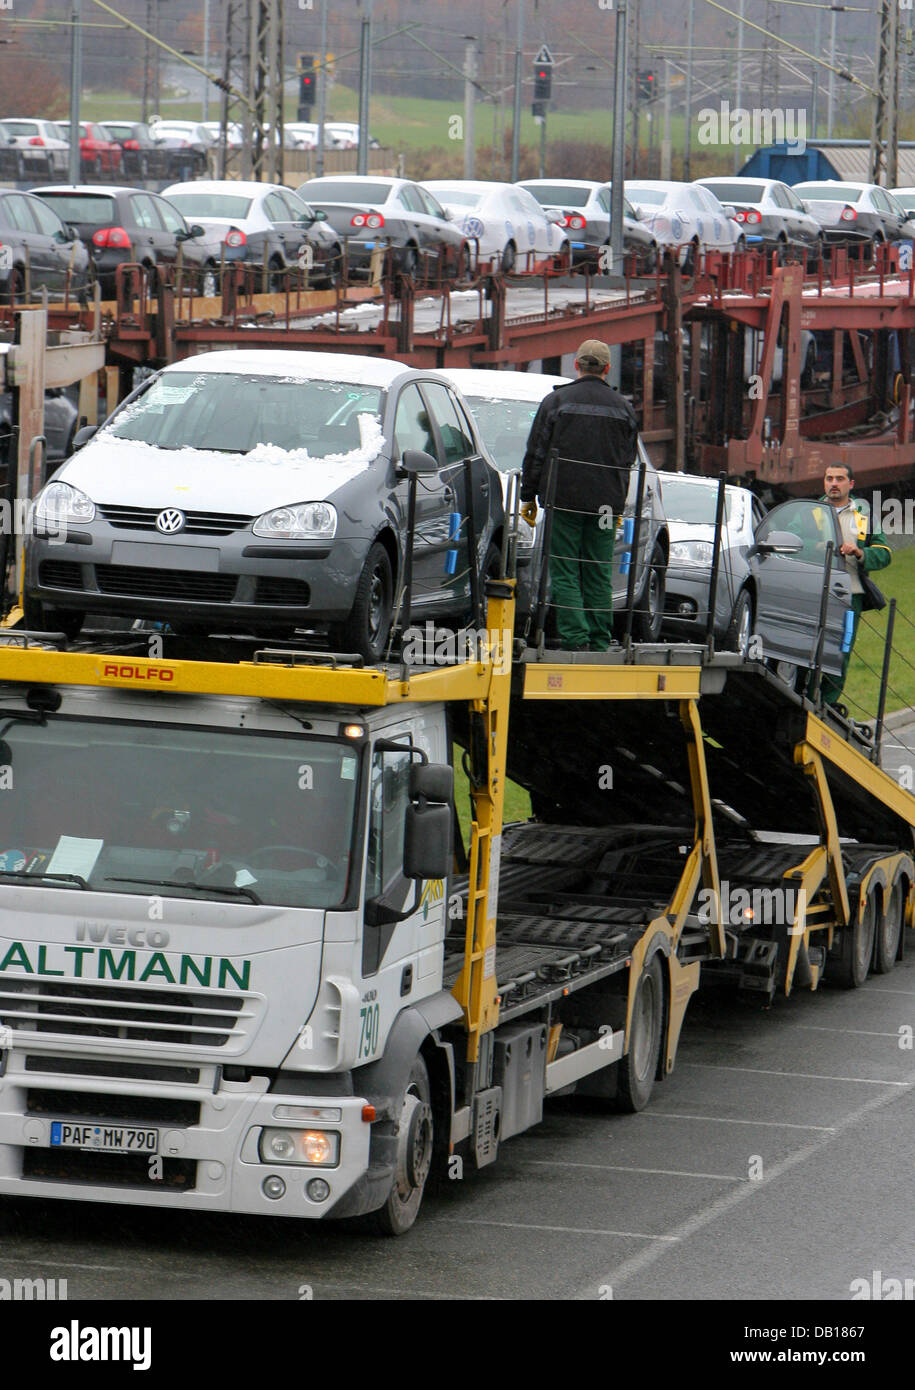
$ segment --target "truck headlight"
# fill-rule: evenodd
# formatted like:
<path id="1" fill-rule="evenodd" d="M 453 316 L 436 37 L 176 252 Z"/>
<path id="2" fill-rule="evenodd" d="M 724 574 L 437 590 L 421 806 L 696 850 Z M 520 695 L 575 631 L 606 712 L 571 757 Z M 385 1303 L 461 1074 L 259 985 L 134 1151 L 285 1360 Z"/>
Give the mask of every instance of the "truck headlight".
<path id="1" fill-rule="evenodd" d="M 63 523 L 72 522 L 90 522 L 95 518 L 96 508 L 94 502 L 82 491 L 62 481 L 54 481 L 46 485 L 38 495 L 35 501 L 34 519 L 50 526 L 59 526 Z"/>
<path id="2" fill-rule="evenodd" d="M 670 561 L 682 564 L 709 565 L 712 561 L 714 547 L 711 542 L 703 541 L 681 541 L 670 544 Z"/>
<path id="3" fill-rule="evenodd" d="M 253 532 L 258 537 L 300 539 L 317 538 L 330 539 L 335 535 L 337 523 L 337 512 L 333 506 L 325 502 L 308 502 L 276 508 L 260 516 L 254 523 Z"/>
<path id="4" fill-rule="evenodd" d="M 259 1143 L 259 1154 L 261 1161 L 269 1163 L 298 1164 L 310 1166 L 335 1167 L 339 1162 L 340 1133 L 317 1130 L 297 1130 L 274 1128 L 266 1128 L 262 1131 Z"/>

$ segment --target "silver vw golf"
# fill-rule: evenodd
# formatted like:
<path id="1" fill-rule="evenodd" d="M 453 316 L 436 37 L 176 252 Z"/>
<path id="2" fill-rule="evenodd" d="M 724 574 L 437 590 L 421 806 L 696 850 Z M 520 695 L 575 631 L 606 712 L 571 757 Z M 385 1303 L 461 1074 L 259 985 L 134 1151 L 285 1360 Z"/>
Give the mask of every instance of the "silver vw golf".
<path id="1" fill-rule="evenodd" d="M 405 571 L 408 543 L 409 472 L 417 475 L 410 611 L 414 619 L 465 614 L 471 585 L 467 540 L 472 517 L 478 573 L 492 572 L 497 564 L 504 516 L 499 476 L 481 446 L 472 418 L 455 388 L 437 374 L 363 356 L 316 352 L 239 350 L 214 352 L 170 365 L 137 388 L 98 431 L 81 430 L 78 450 L 39 492 L 32 509 L 25 582 L 26 627 L 76 635 L 88 612 L 167 621 L 178 630 L 286 634 L 302 627 L 327 632 L 332 646 L 375 660 L 385 651 Z"/>

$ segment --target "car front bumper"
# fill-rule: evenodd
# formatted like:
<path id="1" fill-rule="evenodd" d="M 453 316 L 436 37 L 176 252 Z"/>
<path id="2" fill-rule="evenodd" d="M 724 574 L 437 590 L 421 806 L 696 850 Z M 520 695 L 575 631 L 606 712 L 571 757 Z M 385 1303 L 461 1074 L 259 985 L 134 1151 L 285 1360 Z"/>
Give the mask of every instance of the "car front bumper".
<path id="1" fill-rule="evenodd" d="M 54 608 L 168 620 L 216 622 L 230 629 L 340 621 L 349 615 L 371 537 L 339 537 L 326 541 L 284 543 L 255 537 L 249 528 L 226 536 L 189 535 L 158 539 L 155 532 L 115 529 L 104 521 L 85 528 L 71 527 L 66 538 L 34 535 L 28 540 L 25 589 L 28 596 Z"/>

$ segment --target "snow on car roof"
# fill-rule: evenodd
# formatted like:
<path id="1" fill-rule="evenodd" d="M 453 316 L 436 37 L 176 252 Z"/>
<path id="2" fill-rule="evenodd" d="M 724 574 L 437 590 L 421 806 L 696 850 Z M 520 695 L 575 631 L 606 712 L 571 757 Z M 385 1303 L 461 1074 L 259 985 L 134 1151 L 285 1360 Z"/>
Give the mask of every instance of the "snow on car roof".
<path id="1" fill-rule="evenodd" d="M 488 399 L 504 399 L 535 402 L 541 400 L 555 386 L 564 384 L 572 379 L 567 377 L 507 370 L 503 371 L 467 368 L 438 368 L 438 375 L 447 377 L 465 397 L 480 397 Z"/>
<path id="2" fill-rule="evenodd" d="M 386 388 L 399 376 L 409 370 L 403 363 L 386 361 L 363 355 L 338 353 L 265 349 L 237 349 L 205 353 L 170 364 L 163 372 L 235 372 L 326 380 Z"/>

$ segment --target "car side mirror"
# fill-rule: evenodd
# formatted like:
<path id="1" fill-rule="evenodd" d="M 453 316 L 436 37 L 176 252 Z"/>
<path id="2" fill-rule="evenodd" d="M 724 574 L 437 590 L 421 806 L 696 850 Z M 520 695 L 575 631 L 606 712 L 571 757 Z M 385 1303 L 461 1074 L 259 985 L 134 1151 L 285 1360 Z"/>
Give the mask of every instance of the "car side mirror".
<path id="1" fill-rule="evenodd" d="M 442 209 L 443 213 L 444 220 L 451 222 L 455 220 L 454 213 L 448 208 L 446 207 Z"/>
<path id="2" fill-rule="evenodd" d="M 757 555 L 765 555 L 774 553 L 785 554 L 796 554 L 802 550 L 804 546 L 803 540 L 793 532 L 783 531 L 774 531 L 765 539 L 757 542 L 748 549 L 747 558 Z"/>
<path id="3" fill-rule="evenodd" d="M 448 764 L 411 765 L 409 781 L 410 804 L 406 810 L 404 844 L 404 873 L 407 878 L 415 880 L 440 879 L 446 877 L 451 867 L 453 822 L 452 805 L 454 790 L 453 770 Z"/>
<path id="4" fill-rule="evenodd" d="M 325 221 L 329 218 L 327 212 L 323 209 L 314 209 L 314 221 Z"/>
<path id="5" fill-rule="evenodd" d="M 426 451 L 413 449 L 408 449 L 403 452 L 400 468 L 401 476 L 422 475 L 428 475 L 439 472 L 439 465 L 436 459 Z"/>
<path id="6" fill-rule="evenodd" d="M 95 425 L 86 425 L 79 429 L 74 437 L 73 444 L 73 448 L 74 452 L 85 446 L 97 434 L 99 426 Z"/>
<path id="7" fill-rule="evenodd" d="M 724 214 L 729 218 L 736 219 L 736 207 L 729 204 L 723 207 Z"/>

